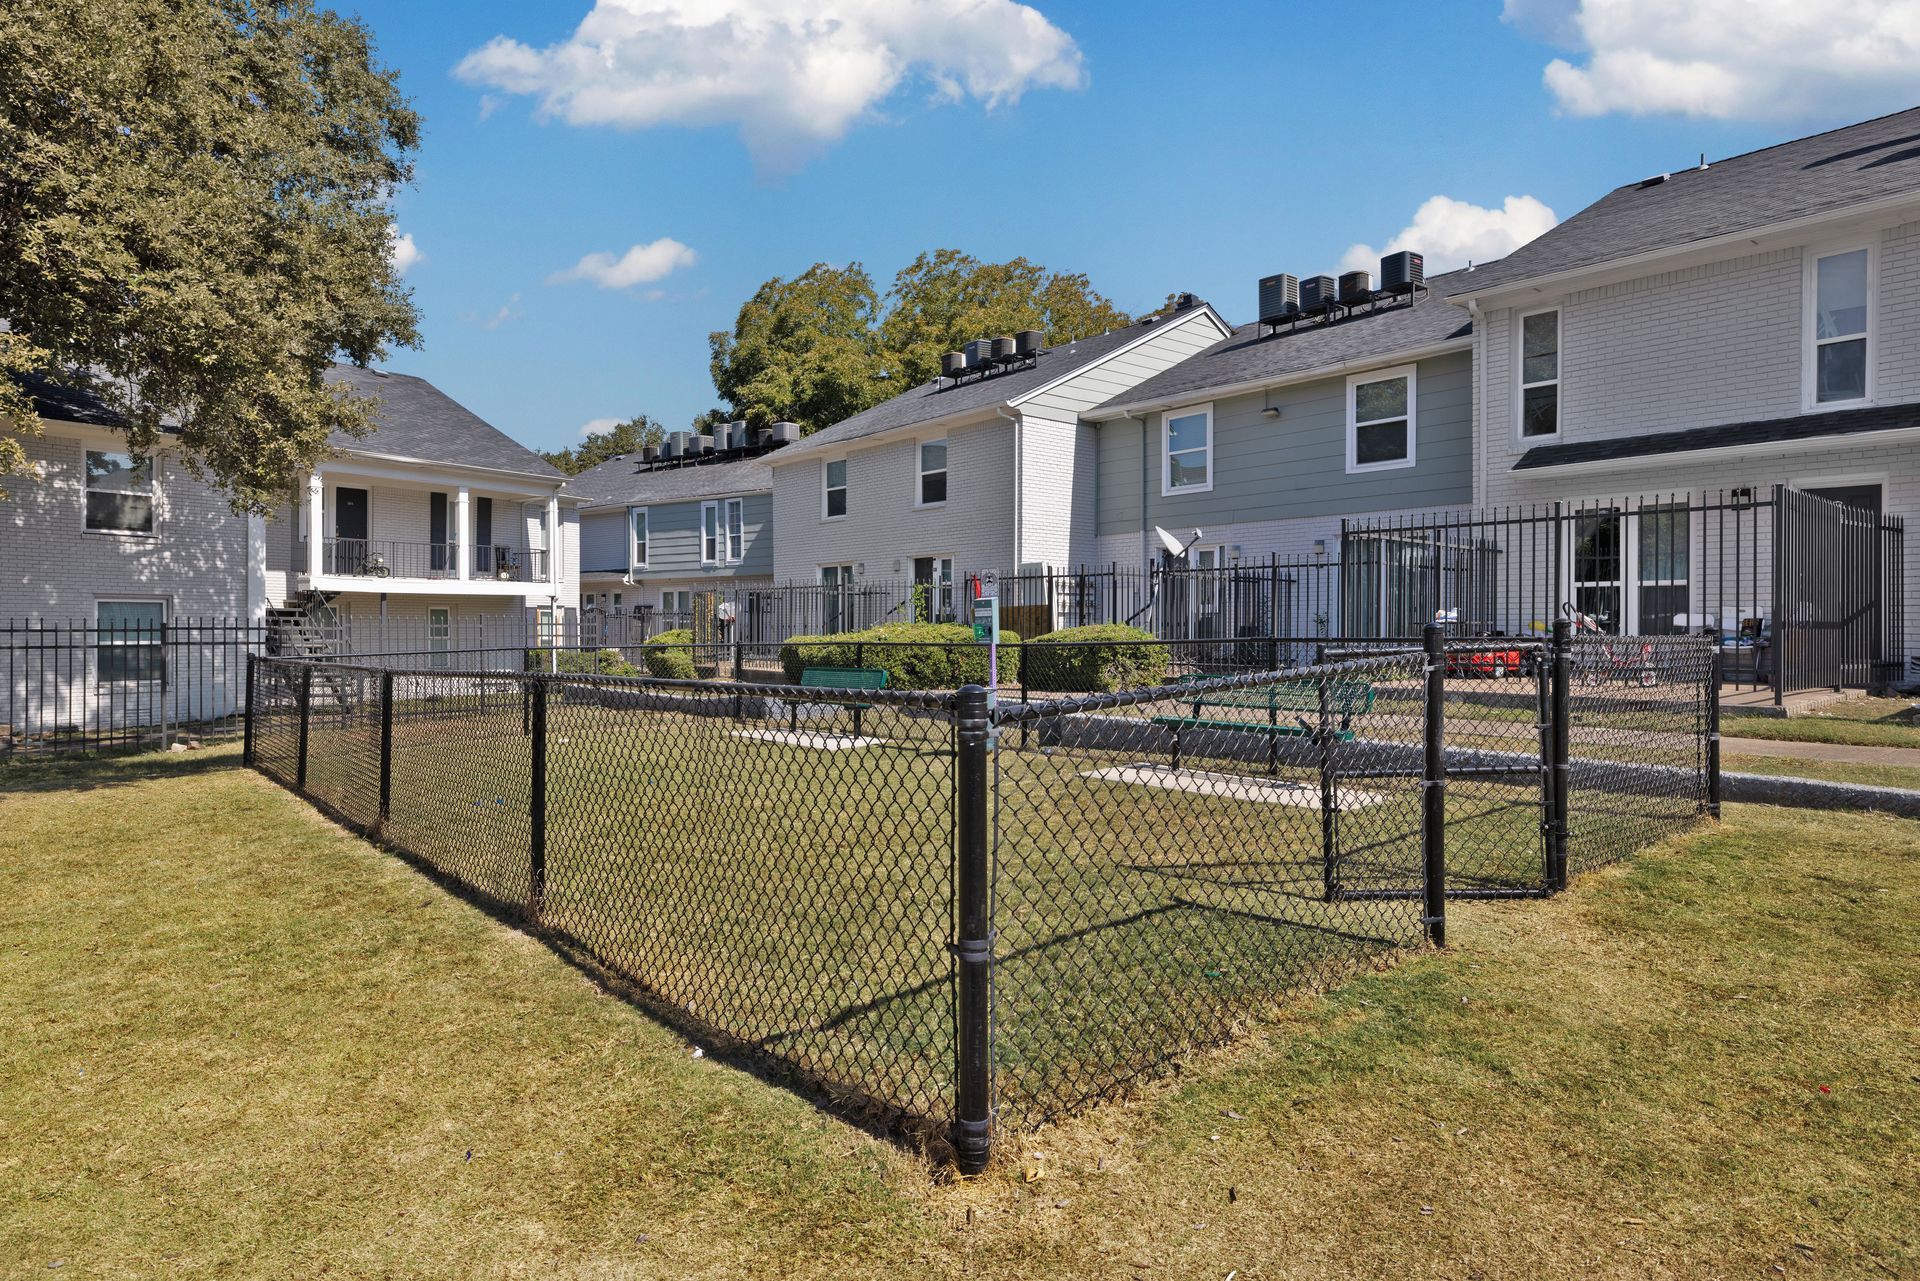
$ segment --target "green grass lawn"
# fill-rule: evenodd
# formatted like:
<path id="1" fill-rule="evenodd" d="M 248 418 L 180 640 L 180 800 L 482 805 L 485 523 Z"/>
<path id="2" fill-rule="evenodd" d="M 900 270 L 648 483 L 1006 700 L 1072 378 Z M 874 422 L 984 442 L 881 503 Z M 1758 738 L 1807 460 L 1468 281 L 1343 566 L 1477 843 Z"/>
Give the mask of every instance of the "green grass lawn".
<path id="1" fill-rule="evenodd" d="M 1856 762 L 1835 762 L 1788 757 L 1735 755 L 1723 756 L 1722 767 L 1725 771 L 1811 779 L 1920 790 L 1920 767 Z"/>
<path id="2" fill-rule="evenodd" d="M 1729 710 L 1723 713 L 1722 731 L 1726 736 L 1788 741 L 1920 748 L 1920 705 L 1907 698 L 1875 698 L 1858 695 L 1788 718 Z"/>
<path id="3" fill-rule="evenodd" d="M 1410 958 L 1285 1005 L 1229 1049 L 1191 1057 L 1177 1079 L 1003 1147 L 989 1174 L 962 1185 L 938 1180 L 920 1158 L 819 1111 L 803 1097 L 715 1059 L 543 946 L 328 823 L 224 750 L 0 769 L 0 948 L 0 1246 L 10 1272 L 74 1276 L 163 1274 L 643 1277 L 1488 1277 L 1905 1276 L 1920 1268 L 1920 1109 L 1920 825 L 1882 818 L 1730 807 L 1728 822 L 1646 853 L 1550 902 L 1454 905 L 1452 950 Z"/>

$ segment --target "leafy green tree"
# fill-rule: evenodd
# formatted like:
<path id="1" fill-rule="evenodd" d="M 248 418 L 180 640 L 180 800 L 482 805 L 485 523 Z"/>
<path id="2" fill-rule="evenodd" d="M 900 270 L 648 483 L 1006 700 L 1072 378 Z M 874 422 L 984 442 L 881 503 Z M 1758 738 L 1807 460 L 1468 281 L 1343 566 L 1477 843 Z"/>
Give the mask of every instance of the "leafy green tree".
<path id="1" fill-rule="evenodd" d="M 736 416 L 759 428 L 782 418 L 798 422 L 808 432 L 830 425 L 885 399 L 892 393 L 886 361 L 875 340 L 879 300 L 871 277 L 859 262 L 841 268 L 818 262 L 794 279 L 770 279 L 740 308 L 733 330 L 713 332 L 709 338 L 713 382 Z"/>
<path id="2" fill-rule="evenodd" d="M 941 356 L 972 339 L 1010 334 L 1027 329 L 1040 330 L 1050 346 L 1129 325 L 1132 319 L 1092 288 L 1085 274 L 1053 272 L 1021 256 L 1004 263 L 985 263 L 958 250 L 942 249 L 922 254 L 896 275 L 879 335 L 881 347 L 900 373 L 903 386 L 917 385 L 937 375 Z"/>
<path id="3" fill-rule="evenodd" d="M 150 452 L 162 424 L 173 424 L 189 465 L 226 487 L 237 510 L 265 511 L 281 502 L 294 475 L 326 454 L 329 433 L 367 431 L 371 406 L 321 378 L 336 357 L 364 363 L 417 340 L 415 308 L 390 259 L 392 193 L 410 180 L 421 125 L 362 23 L 314 8 L 310 0 L 9 0 L 0 13 L 0 374 L 39 371 L 90 384 L 129 420 L 132 450 Z M 0 381 L 0 477 L 28 471 L 19 433 L 32 431 L 31 403 L 12 376 Z"/>
<path id="4" fill-rule="evenodd" d="M 648 415 L 640 414 L 603 432 L 590 433 L 576 446 L 556 451 L 542 451 L 542 458 L 567 475 L 575 475 L 617 456 L 637 453 L 647 445 L 659 445 L 665 438 L 665 429 Z"/>

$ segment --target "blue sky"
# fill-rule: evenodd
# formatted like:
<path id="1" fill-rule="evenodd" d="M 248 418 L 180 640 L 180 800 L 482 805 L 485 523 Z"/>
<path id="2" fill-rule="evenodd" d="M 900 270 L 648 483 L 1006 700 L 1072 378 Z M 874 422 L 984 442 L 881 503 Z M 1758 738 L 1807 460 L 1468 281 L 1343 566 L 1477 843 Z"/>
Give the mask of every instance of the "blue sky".
<path id="1" fill-rule="evenodd" d="M 427 121 L 415 184 L 397 198 L 398 225 L 418 255 L 406 271 L 424 316 L 422 350 L 396 352 L 390 367 L 423 375 L 503 429 L 537 448 L 571 444 L 587 422 L 645 412 L 675 427 L 714 403 L 705 340 L 761 281 L 821 262 L 864 261 L 882 287 L 919 250 L 951 245 L 991 260 L 1024 254 L 1053 268 L 1083 271 L 1123 308 L 1148 311 L 1172 289 L 1196 291 L 1237 321 L 1248 318 L 1258 275 L 1335 269 L 1354 245 L 1386 246 L 1435 195 L 1486 209 L 1430 208 L 1417 245 L 1433 258 L 1538 232 L 1546 216 L 1526 196 L 1565 218 L 1618 183 L 1914 104 L 1911 0 L 1780 6 L 1737 0 L 1616 0 L 1598 17 L 1571 0 L 1401 2 L 1156 4 L 1117 0 L 654 0 L 647 8 L 692 16 L 675 29 L 626 30 L 617 0 L 601 0 L 597 29 L 569 46 L 595 0 L 527 4 L 367 0 L 357 7 Z M 1825 48 L 1843 8 L 1855 29 L 1868 9 L 1900 27 L 1885 65 L 1840 66 L 1858 53 Z M 830 39 L 778 25 L 783 15 L 833 10 L 846 20 Z M 746 60 L 727 41 L 742 30 L 766 41 Z M 1765 9 L 1736 47 L 1715 36 Z M 824 50 L 836 71 L 787 68 Z M 1798 60 L 1828 71 L 1818 93 Z M 625 274 L 607 268 L 643 245 Z M 590 254 L 608 256 L 557 282 Z"/>

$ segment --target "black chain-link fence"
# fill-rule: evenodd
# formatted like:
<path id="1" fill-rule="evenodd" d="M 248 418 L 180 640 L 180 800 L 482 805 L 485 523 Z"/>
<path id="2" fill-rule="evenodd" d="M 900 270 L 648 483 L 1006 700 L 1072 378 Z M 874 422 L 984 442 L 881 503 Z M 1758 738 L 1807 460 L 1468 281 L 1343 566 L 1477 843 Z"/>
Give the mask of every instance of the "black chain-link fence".
<path id="1" fill-rule="evenodd" d="M 249 684 L 248 759 L 332 814 L 643 988 L 654 1006 L 698 1035 L 770 1056 L 857 1106 L 887 1112 L 929 1138 L 950 1131 L 965 1169 L 984 1162 L 988 1117 L 1029 1126 L 1122 1091 L 1191 1052 L 1224 1041 L 1290 991 L 1332 981 L 1375 952 L 1442 938 L 1447 893 L 1543 893 L 1557 887 L 1555 852 L 1570 847 L 1575 869 L 1607 861 L 1694 821 L 1706 802 L 1712 708 L 1708 648 L 1678 639 L 1655 646 L 1654 679 L 1613 680 L 1608 648 L 1455 644 L 1237 675 L 1166 671 L 1151 688 L 1048 696 L 882 689 L 878 669 L 806 670 L 802 685 L 652 678 L 397 670 L 258 657 Z"/>

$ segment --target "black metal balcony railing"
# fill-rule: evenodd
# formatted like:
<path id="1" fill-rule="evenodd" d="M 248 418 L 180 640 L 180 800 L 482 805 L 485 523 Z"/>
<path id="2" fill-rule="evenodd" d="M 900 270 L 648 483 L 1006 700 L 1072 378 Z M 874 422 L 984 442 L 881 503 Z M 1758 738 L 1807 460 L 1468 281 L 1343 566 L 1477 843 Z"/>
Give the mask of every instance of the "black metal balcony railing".
<path id="1" fill-rule="evenodd" d="M 411 542 L 367 539 L 335 538 L 323 540 L 319 573 L 383 579 L 455 579 L 459 578 L 458 545 L 450 542 Z M 516 582 L 545 581 L 546 552 L 493 544 L 472 545 L 469 572 L 471 579 Z"/>

